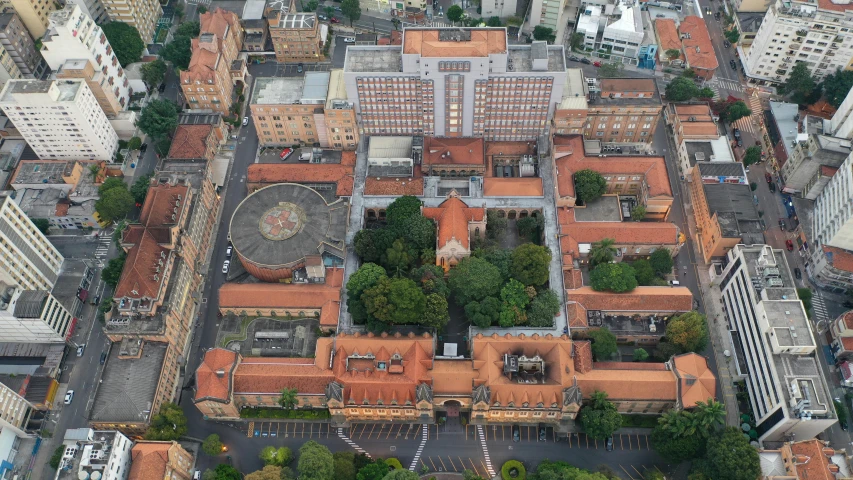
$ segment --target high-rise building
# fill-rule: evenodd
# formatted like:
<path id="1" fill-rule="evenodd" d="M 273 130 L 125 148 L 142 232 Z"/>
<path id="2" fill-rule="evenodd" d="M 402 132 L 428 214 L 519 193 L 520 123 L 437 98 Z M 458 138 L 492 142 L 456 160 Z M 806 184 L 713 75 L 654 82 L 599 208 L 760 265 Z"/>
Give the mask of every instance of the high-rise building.
<path id="1" fill-rule="evenodd" d="M 9 342 L 32 343 L 64 343 L 73 331 L 74 325 L 76 321 L 59 300 L 46 290 L 25 290 L 21 288 L 0 283 L 0 337 Z"/>
<path id="2" fill-rule="evenodd" d="M 60 253 L 36 227 L 8 194 L 0 191 L 0 281 L 26 289 L 37 290 L 50 290 L 55 285 L 64 259 Z"/>
<path id="3" fill-rule="evenodd" d="M 5 48 L 0 48 L 0 86 L 3 86 L 10 80 L 22 79 L 24 76 L 19 69 L 13 58 Z"/>
<path id="4" fill-rule="evenodd" d="M 42 78 L 46 69 L 46 63 L 35 47 L 35 43 L 23 24 L 19 16 L 13 12 L 0 14 L 0 44 L 24 76 L 28 78 Z"/>
<path id="5" fill-rule="evenodd" d="M 69 4 L 64 9 L 51 14 L 49 30 L 42 40 L 41 54 L 52 69 L 57 72 L 57 78 L 84 78 L 107 116 L 115 116 L 129 105 L 130 97 L 133 92 L 129 85 L 130 81 L 119 62 L 110 44 L 102 30 L 85 12 L 79 5 Z"/>
<path id="6" fill-rule="evenodd" d="M 320 22 L 316 14 L 312 13 L 300 13 L 286 14 L 281 10 L 272 10 L 267 18 L 269 23 L 269 32 L 278 62 L 319 62 L 325 59 L 323 51 L 328 34 L 328 25 Z"/>
<path id="7" fill-rule="evenodd" d="M 804 62 L 815 79 L 820 79 L 839 68 L 846 69 L 853 58 L 853 18 L 850 14 L 853 10 L 853 4 L 824 0 L 813 1 L 801 0 L 776 0 L 767 11 L 750 48 L 744 52 L 743 47 L 738 48 L 746 76 L 759 85 L 784 83 L 797 63 Z"/>
<path id="8" fill-rule="evenodd" d="M 759 442 L 771 441 L 776 442 L 792 438 L 803 440 L 815 437 L 838 421 L 829 388 L 814 355 L 817 345 L 805 310 L 797 295 L 796 287 L 783 250 L 760 244 L 746 245 L 741 244 L 728 251 L 726 267 L 713 275 L 712 282 L 719 286 L 722 296 L 724 319 L 731 333 L 732 358 L 739 376 L 745 383 L 749 397 L 749 405 L 756 424 Z"/>
<path id="9" fill-rule="evenodd" d="M 118 146 L 118 137 L 116 133 L 91 90 L 83 80 L 15 80 L 7 83 L 0 94 L 0 106 L 38 156 L 43 159 L 80 160 L 98 160 L 111 161 Z"/>
<path id="10" fill-rule="evenodd" d="M 830 129 L 829 133 L 834 136 L 847 139 L 853 139 L 853 114 L 853 89 L 847 95 L 837 110 L 830 120 Z"/>
<path id="11" fill-rule="evenodd" d="M 116 21 L 129 24 L 135 27 L 138 31 L 144 43 L 148 44 L 153 42 L 158 20 L 162 14 L 161 3 L 157 0 L 103 0 L 104 5 L 111 21 Z"/>
<path id="12" fill-rule="evenodd" d="M 403 33 L 403 46 L 350 46 L 347 50 L 344 72 L 347 97 L 356 103 L 361 135 L 412 135 L 458 137 L 482 137 L 487 140 L 526 141 L 534 140 L 547 130 L 550 116 L 561 98 L 566 79 L 565 48 L 536 41 L 531 45 L 509 45 L 505 28 L 406 28 Z"/>
<path id="13" fill-rule="evenodd" d="M 815 200 L 812 218 L 812 241 L 807 245 L 810 261 L 806 266 L 806 270 L 811 280 L 820 288 L 841 293 L 853 287 L 853 171 L 853 154 L 850 154 L 834 173 L 824 187 L 821 193 Z"/>
<path id="14" fill-rule="evenodd" d="M 42 37 L 46 31 L 49 24 L 49 15 L 56 9 L 54 1 L 49 0 L 0 0 L 0 7 L 4 13 L 16 12 L 29 32 L 33 39 L 37 39 Z"/>
<path id="15" fill-rule="evenodd" d="M 102 0 L 68 0 L 65 5 L 76 4 L 80 6 L 87 15 L 94 19 L 97 24 L 101 25 L 110 21 L 110 20 Z"/>
<path id="16" fill-rule="evenodd" d="M 34 406 L 23 397 L 24 393 L 20 390 L 0 383 L 0 458 L 10 461 L 18 449 L 21 439 L 31 436 L 31 431 L 28 426 Z"/>

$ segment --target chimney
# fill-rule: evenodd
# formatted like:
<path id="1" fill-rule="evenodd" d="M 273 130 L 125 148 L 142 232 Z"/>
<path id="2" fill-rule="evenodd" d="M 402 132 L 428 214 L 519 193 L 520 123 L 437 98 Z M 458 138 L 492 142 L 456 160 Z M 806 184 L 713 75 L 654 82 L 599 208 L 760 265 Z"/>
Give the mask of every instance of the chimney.
<path id="1" fill-rule="evenodd" d="M 225 372 L 224 369 L 220 369 L 216 371 L 216 375 L 218 378 L 222 378 L 225 376 Z"/>

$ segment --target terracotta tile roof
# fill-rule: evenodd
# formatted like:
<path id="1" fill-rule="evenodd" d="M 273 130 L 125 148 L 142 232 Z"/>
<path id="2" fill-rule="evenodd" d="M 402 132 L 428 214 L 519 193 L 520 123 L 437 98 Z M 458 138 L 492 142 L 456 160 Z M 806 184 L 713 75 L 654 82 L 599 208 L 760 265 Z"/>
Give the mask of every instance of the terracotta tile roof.
<path id="1" fill-rule="evenodd" d="M 853 272 L 853 253 L 846 250 L 824 245 L 823 248 L 826 254 L 829 262 L 834 268 L 849 272 Z"/>
<path id="2" fill-rule="evenodd" d="M 650 197 L 666 196 L 673 197 L 664 157 L 608 157 L 604 159 L 596 157 L 586 157 L 583 147 L 583 137 L 579 135 L 571 135 L 567 136 L 555 135 L 554 140 L 558 192 L 561 197 L 574 196 L 573 173 L 585 169 L 594 170 L 604 175 L 624 174 L 628 175 L 635 174 L 644 175 Z"/>
<path id="3" fill-rule="evenodd" d="M 474 379 L 476 375 L 471 360 L 435 360 L 431 373 L 433 384 L 434 394 L 440 395 L 449 394 L 465 394 L 470 395 L 474 387 Z"/>
<path id="4" fill-rule="evenodd" d="M 423 165 L 445 164 L 468 165 L 483 165 L 485 161 L 484 152 L 485 147 L 483 138 L 477 138 L 465 137 L 461 138 L 435 137 L 425 137 L 423 151 Z M 446 155 L 449 151 L 450 155 Z"/>
<path id="5" fill-rule="evenodd" d="M 264 186 L 281 183 L 336 183 L 336 196 L 351 196 L 354 182 L 353 166 L 340 164 L 313 164 L 309 165 L 299 164 L 253 164 L 248 167 L 247 183 Z"/>
<path id="6" fill-rule="evenodd" d="M 586 374 L 578 376 L 578 383 L 585 397 L 590 397 L 594 391 L 606 391 L 611 400 L 664 400 L 675 401 L 677 397 L 677 383 L 673 372 L 655 369 L 641 370 L 607 370 L 594 368 Z"/>
<path id="7" fill-rule="evenodd" d="M 591 346 L 591 342 L 587 341 L 574 341 L 574 367 L 577 373 L 582 374 L 588 373 L 593 367 L 593 360 Z"/>
<path id="8" fill-rule="evenodd" d="M 439 207 L 423 208 L 422 212 L 425 217 L 435 220 L 437 225 L 438 248 L 442 248 L 450 241 L 454 239 L 460 243 L 465 249 L 469 249 L 469 222 L 483 220 L 485 216 L 485 208 L 470 208 L 461 200 L 457 197 L 451 197 L 444 201 Z"/>
<path id="9" fill-rule="evenodd" d="M 213 134 L 213 125 L 179 125 L 175 131 L 173 140 L 168 154 L 168 158 L 173 159 L 198 159 L 205 158 L 207 150 L 207 141 L 209 136 Z"/>
<path id="10" fill-rule="evenodd" d="M 570 302 L 566 304 L 566 309 L 569 326 L 571 328 L 587 328 L 588 324 L 587 309 L 582 304 L 575 302 Z"/>
<path id="11" fill-rule="evenodd" d="M 673 362 L 678 374 L 680 381 L 681 403 L 684 408 L 693 408 L 699 401 L 706 402 L 710 399 L 716 399 L 716 379 L 709 367 L 706 358 L 694 353 L 688 353 L 674 357 Z"/>
<path id="12" fill-rule="evenodd" d="M 187 185 L 156 184 L 149 187 L 145 202 L 140 213 L 140 224 L 148 228 L 154 227 L 175 225 L 181 222 L 183 213 L 186 208 L 182 208 L 186 200 L 186 196 L 189 189 Z M 172 220 L 172 215 L 176 216 Z"/>
<path id="13" fill-rule="evenodd" d="M 226 402 L 230 400 L 231 384 L 231 374 L 237 365 L 239 357 L 237 353 L 223 348 L 214 348 L 206 351 L 203 359 L 196 372 L 196 389 L 194 400 L 199 401 L 203 399 L 214 399 Z M 221 376 L 218 372 L 222 372 Z"/>
<path id="14" fill-rule="evenodd" d="M 391 40 L 390 44 L 393 45 L 402 45 L 402 41 L 403 33 L 402 31 L 392 31 L 391 34 Z"/>
<path id="15" fill-rule="evenodd" d="M 485 156 L 502 155 L 531 155 L 535 154 L 536 147 L 535 142 L 513 141 L 493 141 L 485 143 Z"/>
<path id="16" fill-rule="evenodd" d="M 674 49 L 681 52 L 682 46 L 679 34 L 676 27 L 674 20 L 670 19 L 657 19 L 655 22 L 655 29 L 659 38 L 660 48 L 659 53 L 660 59 L 669 61 L 671 59 L 666 54 L 667 50 Z M 683 53 L 677 58 L 683 60 Z"/>
<path id="17" fill-rule="evenodd" d="M 853 330 L 853 310 L 850 311 L 846 312 L 842 315 L 842 317 L 843 321 L 847 329 Z"/>
<path id="18" fill-rule="evenodd" d="M 170 252 L 168 248 L 161 246 L 159 241 L 153 236 L 151 231 L 146 229 L 142 234 L 140 241 L 130 249 L 125 262 L 119 282 L 114 293 L 114 298 L 157 299 L 165 276 L 157 271 L 160 261 L 169 256 Z"/>
<path id="19" fill-rule="evenodd" d="M 564 287 L 567 289 L 574 289 L 579 288 L 583 285 L 583 281 L 582 272 L 578 269 L 571 268 L 573 269 L 563 271 L 564 281 Z"/>
<path id="20" fill-rule="evenodd" d="M 70 203 L 57 203 L 55 207 L 55 216 L 58 217 L 62 217 L 67 216 L 70 207 Z"/>
<path id="21" fill-rule="evenodd" d="M 707 104 L 674 104 L 673 106 L 678 117 L 699 116 L 704 120 L 711 119 L 712 115 L 712 112 L 710 108 Z"/>
<path id="22" fill-rule="evenodd" d="M 542 179 L 537 177 L 517 178 L 506 178 L 488 177 L 483 179 L 483 195 L 486 197 L 541 197 L 544 195 L 543 190 Z"/>
<path id="23" fill-rule="evenodd" d="M 719 136 L 719 131 L 717 125 L 711 121 L 705 122 L 685 122 L 681 124 L 682 132 L 685 137 L 700 136 Z"/>
<path id="24" fill-rule="evenodd" d="M 215 10 L 204 13 L 199 16 L 200 28 L 201 33 L 214 33 L 218 39 L 222 40 L 229 31 L 229 28 L 239 36 L 240 28 L 239 17 L 234 13 L 217 7 Z"/>
<path id="25" fill-rule="evenodd" d="M 319 317 L 321 327 L 337 327 L 340 313 L 340 301 L 329 301 L 321 307 L 320 319 Z"/>
<path id="26" fill-rule="evenodd" d="M 828 448 L 826 444 L 816 439 L 811 439 L 790 444 L 790 448 L 793 455 L 794 464 L 797 471 L 797 476 L 798 480 L 835 480 L 839 469 L 830 459 L 836 453 L 832 448 Z"/>
<path id="27" fill-rule="evenodd" d="M 829 166 L 827 165 L 821 165 L 820 170 L 821 168 L 821 175 L 829 177 L 833 177 L 837 172 L 839 168 Z"/>
<path id="28" fill-rule="evenodd" d="M 420 170 L 416 169 L 410 182 L 408 178 L 383 178 L 367 177 L 365 182 L 364 195 L 373 196 L 401 196 L 406 195 L 423 196 L 424 186 L 424 180 Z"/>
<path id="29" fill-rule="evenodd" d="M 853 4 L 843 3 L 839 2 L 837 3 L 832 0 L 818 0 L 818 4 L 820 9 L 843 12 L 849 10 L 853 10 Z"/>
<path id="30" fill-rule="evenodd" d="M 221 57 L 220 53 L 214 52 L 200 46 L 198 38 L 192 40 L 192 55 L 189 67 L 185 70 L 180 72 L 180 80 L 182 84 L 192 84 L 197 81 L 207 84 L 210 79 L 216 84 L 217 83 L 216 72 L 216 68 Z"/>
<path id="31" fill-rule="evenodd" d="M 572 290 L 567 290 L 567 300 L 580 303 L 588 310 L 599 310 L 607 312 L 658 312 L 662 313 L 677 312 L 686 312 L 691 310 L 693 305 L 693 295 L 687 287 L 664 287 L 642 286 L 636 288 L 630 292 L 623 293 L 601 292 L 594 291 L 591 287 L 586 286 Z"/>
<path id="32" fill-rule="evenodd" d="M 683 38 L 682 43 L 684 47 L 683 51 L 687 58 L 688 65 L 693 68 L 698 68 L 708 70 L 714 70 L 719 66 L 711 40 L 706 26 L 704 20 L 697 16 L 686 16 L 678 27 L 681 34 L 689 34 L 689 38 Z"/>
<path id="33" fill-rule="evenodd" d="M 279 392 L 285 388 L 296 388 L 299 394 L 322 394 L 328 384 L 334 380 L 334 374 L 326 367 L 315 365 L 314 358 L 288 359 L 284 362 L 277 358 L 262 357 L 244 358 L 238 366 L 234 375 L 234 395 L 271 394 Z"/>
<path id="34" fill-rule="evenodd" d="M 606 94 L 611 92 L 636 93 L 653 93 L 657 91 L 654 79 L 634 78 L 626 78 L 622 79 L 616 78 L 606 78 L 600 80 L 600 87 L 602 92 L 602 96 L 606 96 Z"/>
<path id="35" fill-rule="evenodd" d="M 464 31 L 471 33 L 470 41 L 439 41 L 439 30 L 415 29 L 406 29 L 403 36 L 403 54 L 419 54 L 424 57 L 486 57 L 491 54 L 503 53 L 507 52 L 507 41 L 505 29 L 489 28 L 465 28 Z"/>
<path id="36" fill-rule="evenodd" d="M 326 269 L 326 284 L 292 284 L 258 283 L 241 284 L 235 283 L 225 283 L 219 290 L 219 308 L 236 310 L 244 309 L 248 311 L 252 309 L 299 308 L 314 309 L 326 306 L 333 307 L 329 302 L 339 302 L 344 272 L 339 268 Z"/>
<path id="37" fill-rule="evenodd" d="M 341 151 L 341 165 L 352 166 L 356 165 L 357 155 L 356 157 L 356 152 L 352 151 Z"/>
<path id="38" fill-rule="evenodd" d="M 668 369 L 665 363 L 650 363 L 624 362 L 613 361 L 611 362 L 594 362 L 592 367 L 596 369 L 619 370 L 653 370 L 664 371 Z"/>
<path id="39" fill-rule="evenodd" d="M 606 238 L 614 239 L 617 245 L 644 245 L 673 246 L 678 244 L 678 226 L 668 222 L 580 222 L 575 220 L 574 208 L 559 208 L 558 213 L 562 237 L 561 238 L 561 247 L 564 254 L 575 251 L 575 255 L 579 255 L 577 244 L 598 242 Z"/>
<path id="40" fill-rule="evenodd" d="M 169 452 L 173 445 L 172 442 L 161 442 L 139 441 L 133 445 L 131 452 L 131 465 L 128 480 L 163 480 L 166 474 L 166 470 L 169 458 Z"/>
<path id="41" fill-rule="evenodd" d="M 840 339 L 844 350 L 848 352 L 853 352 L 853 337 L 841 337 Z"/>

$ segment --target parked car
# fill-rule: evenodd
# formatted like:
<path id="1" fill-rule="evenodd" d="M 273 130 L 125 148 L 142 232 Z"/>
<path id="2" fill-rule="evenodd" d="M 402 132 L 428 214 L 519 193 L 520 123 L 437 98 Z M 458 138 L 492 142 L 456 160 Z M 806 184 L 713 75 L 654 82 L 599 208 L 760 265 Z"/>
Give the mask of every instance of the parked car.
<path id="1" fill-rule="evenodd" d="M 71 404 L 74 396 L 74 390 L 68 390 L 64 398 L 64 404 L 69 405 Z"/>
<path id="2" fill-rule="evenodd" d="M 356 41 L 354 37 L 346 37 L 342 40 L 347 44 L 352 44 Z"/>
<path id="3" fill-rule="evenodd" d="M 222 273 L 227 274 L 229 270 L 230 262 L 230 260 L 225 260 L 223 264 L 222 271 Z"/>
<path id="4" fill-rule="evenodd" d="M 233 248 L 230 244 L 226 249 L 226 258 L 229 259 L 232 257 Z"/>
<path id="5" fill-rule="evenodd" d="M 342 12 L 342 10 L 340 6 L 336 6 L 335 5 L 334 10 L 338 12 Z"/>
<path id="6" fill-rule="evenodd" d="M 593 61 L 593 66 L 598 67 L 602 66 L 600 61 L 595 61 L 594 63 Z"/>
<path id="7" fill-rule="evenodd" d="M 765 179 L 768 184 L 771 183 L 772 183 L 772 177 L 770 173 L 765 173 Z"/>
<path id="8" fill-rule="evenodd" d="M 202 474 L 201 470 L 196 470 L 193 476 L 193 480 L 201 480 L 201 476 Z"/>
<path id="9" fill-rule="evenodd" d="M 297 66 L 297 73 L 301 73 L 304 71 L 304 67 L 303 63 L 298 63 Z"/>
<path id="10" fill-rule="evenodd" d="M 539 432 L 539 441 L 546 441 L 546 428 L 542 427 L 540 427 Z"/>
<path id="11" fill-rule="evenodd" d="M 798 280 L 802 278 L 802 274 L 800 269 L 798 267 L 794 269 L 794 274 L 795 276 Z"/>
<path id="12" fill-rule="evenodd" d="M 672 280 L 669 282 L 671 286 L 680 286 L 680 281 L 676 280 Z"/>
<path id="13" fill-rule="evenodd" d="M 78 346 L 76 351 L 77 357 L 81 357 L 83 356 L 86 344 L 82 344 Z"/>
<path id="14" fill-rule="evenodd" d="M 776 187 L 775 183 L 771 183 L 768 185 L 771 192 L 775 193 L 776 191 Z"/>
<path id="15" fill-rule="evenodd" d="M 318 19 L 322 21 L 327 21 L 330 19 L 327 16 L 323 15 L 318 15 Z"/>
<path id="16" fill-rule="evenodd" d="M 607 438 L 606 441 L 605 448 L 606 446 L 606 451 L 613 451 L 614 447 L 613 446 L 613 437 L 611 436 Z"/>
<path id="17" fill-rule="evenodd" d="M 581 61 L 581 57 L 575 56 L 577 55 L 571 55 L 569 58 L 570 61 L 579 62 Z"/>
<path id="18" fill-rule="evenodd" d="M 520 440 L 520 429 L 518 425 L 513 425 L 512 428 L 512 434 L 513 442 L 519 442 Z"/>
<path id="19" fill-rule="evenodd" d="M 586 64 L 588 65 L 592 63 L 588 58 L 584 57 L 582 57 L 580 61 L 581 63 Z"/>
<path id="20" fill-rule="evenodd" d="M 726 48 L 730 48 L 731 46 L 731 45 L 728 41 L 724 41 L 724 47 Z"/>
<path id="21" fill-rule="evenodd" d="M 738 139 L 741 137 L 741 133 L 739 129 L 738 128 L 734 128 L 733 131 L 734 138 Z"/>
<path id="22" fill-rule="evenodd" d="M 243 118 L 242 122 L 242 126 L 247 126 L 249 121 L 249 117 L 247 116 Z"/>
<path id="23" fill-rule="evenodd" d="M 790 240 L 786 240 L 786 247 L 788 251 L 792 251 L 794 250 L 794 246 L 792 241 L 789 239 Z"/>
<path id="24" fill-rule="evenodd" d="M 100 357 L 100 364 L 102 365 L 104 364 L 107 357 L 107 353 L 103 351 Z"/>
<path id="25" fill-rule="evenodd" d="M 165 91 L 166 85 L 165 83 L 161 83 L 159 87 L 158 86 L 158 90 L 161 94 L 162 93 Z"/>
<path id="26" fill-rule="evenodd" d="M 283 161 L 293 154 L 294 150 L 293 148 L 285 148 L 280 154 L 280 159 Z"/>
<path id="27" fill-rule="evenodd" d="M 340 23 L 340 20 L 334 17 L 331 17 L 329 21 L 332 24 L 336 24 Z"/>

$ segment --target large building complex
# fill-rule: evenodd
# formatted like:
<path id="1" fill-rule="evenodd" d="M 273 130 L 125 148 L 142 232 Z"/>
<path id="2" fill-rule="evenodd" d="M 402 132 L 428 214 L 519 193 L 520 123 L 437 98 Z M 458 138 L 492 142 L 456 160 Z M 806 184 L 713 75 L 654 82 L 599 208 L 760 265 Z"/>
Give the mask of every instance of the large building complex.
<path id="1" fill-rule="evenodd" d="M 180 81 L 185 101 L 189 103 L 190 109 L 208 109 L 226 116 L 230 111 L 234 83 L 232 79 L 232 63 L 236 61 L 238 53 L 241 47 L 242 37 L 238 19 L 234 13 L 218 9 L 213 12 L 203 14 L 201 18 L 201 35 L 192 41 L 192 57 L 188 69 L 180 72 Z"/>
<path id="2" fill-rule="evenodd" d="M 15 12 L 21 19 L 26 28 L 34 39 L 41 38 L 46 31 L 49 24 L 49 16 L 56 8 L 56 4 L 49 0 L 0 0 L 0 5 L 5 13 Z"/>
<path id="3" fill-rule="evenodd" d="M 131 466 L 127 480 L 191 480 L 193 475 L 193 456 L 176 441 L 136 441 L 131 451 Z"/>
<path id="4" fill-rule="evenodd" d="M 347 97 L 355 103 L 361 135 L 418 135 L 444 137 L 483 137 L 487 140 L 533 140 L 546 131 L 550 116 L 562 96 L 566 78 L 565 53 L 563 47 L 535 41 L 532 45 L 509 45 L 505 28 L 464 28 L 458 29 L 408 28 L 403 31 L 403 46 L 352 46 L 347 49 L 344 71 Z"/>
<path id="5" fill-rule="evenodd" d="M 319 62 L 325 59 L 324 48 L 329 36 L 327 24 L 321 23 L 315 13 L 294 13 L 288 14 L 282 10 L 272 10 L 267 18 L 269 25 L 269 33 L 278 62 Z"/>
<path id="6" fill-rule="evenodd" d="M 18 287 L 7 285 L 0 283 L 0 337 L 9 342 L 32 343 L 63 343 L 68 340 L 76 323 L 76 319 L 71 314 L 51 293 L 45 290 L 24 290 Z"/>
<path id="7" fill-rule="evenodd" d="M 79 5 L 69 4 L 64 9 L 51 14 L 49 28 L 42 41 L 41 54 L 52 70 L 56 72 L 58 78 L 83 78 L 98 100 L 101 107 L 108 116 L 114 116 L 128 107 L 133 90 L 129 85 L 129 80 L 113 49 L 102 30 L 95 22 Z"/>
<path id="8" fill-rule="evenodd" d="M 838 421 L 828 386 L 814 354 L 818 346 L 802 303 L 797 296 L 796 286 L 783 251 L 764 245 L 737 245 L 726 254 L 728 262 L 724 269 L 714 272 L 712 280 L 721 289 L 724 315 L 729 328 L 737 371 L 745 381 L 759 441 L 782 441 L 792 438 L 806 439 L 815 437 Z"/>
<path id="9" fill-rule="evenodd" d="M 746 52 L 740 45 L 738 49 L 746 75 L 759 84 L 782 84 L 787 80 L 796 63 L 804 62 L 813 76 L 818 80 L 839 68 L 846 69 L 853 55 L 853 18 L 848 14 L 853 8 L 851 4 L 829 0 L 776 0 L 768 9 L 751 45 Z"/>
<path id="10" fill-rule="evenodd" d="M 815 201 L 811 228 L 812 234 L 809 248 L 811 260 L 806 268 L 810 278 L 820 287 L 842 293 L 853 286 L 853 205 L 853 174 L 850 169 L 853 164 L 853 154 L 850 154 L 829 180 L 821 193 Z"/>
<path id="11" fill-rule="evenodd" d="M 35 226 L 7 193 L 0 193 L 0 281 L 29 290 L 50 290 L 56 284 L 63 261 L 63 257 L 59 252 Z"/>
<path id="12" fill-rule="evenodd" d="M 3 52 L 11 58 L 24 77 L 29 78 L 40 78 L 45 74 L 46 63 L 35 47 L 35 43 L 18 15 L 13 12 L 0 14 L 0 43 Z M 0 53 L 0 63 L 2 63 L 4 54 Z"/>
<path id="13" fill-rule="evenodd" d="M 21 440 L 31 435 L 31 430 L 28 425 L 34 409 L 33 405 L 23 397 L 20 391 L 11 388 L 0 381 L 0 459 L 3 459 L 4 466 L 0 468 L 0 473 L 7 470 L 8 464 L 20 448 Z"/>
<path id="14" fill-rule="evenodd" d="M 162 13 L 161 3 L 157 0 L 102 0 L 111 21 L 116 21 L 129 24 L 133 26 L 138 30 L 143 42 L 147 44 L 154 42 L 154 35 L 158 22 Z M 91 15 L 95 15 L 92 11 Z"/>
<path id="15" fill-rule="evenodd" d="M 107 431 L 95 430 L 88 428 L 67 429 L 62 444 L 64 448 L 60 463 L 60 471 L 77 472 L 73 475 L 78 478 L 89 478 L 93 476 L 97 479 L 106 480 L 125 480 L 131 467 L 131 450 L 134 442 L 121 433 L 113 430 Z"/>
<path id="16" fill-rule="evenodd" d="M 82 79 L 49 81 L 33 80 L 17 80 L 8 82 L 0 94 L 0 106 L 36 154 L 43 159 L 82 160 L 98 160 L 111 161 L 118 146 L 118 136 L 88 85 Z"/>

